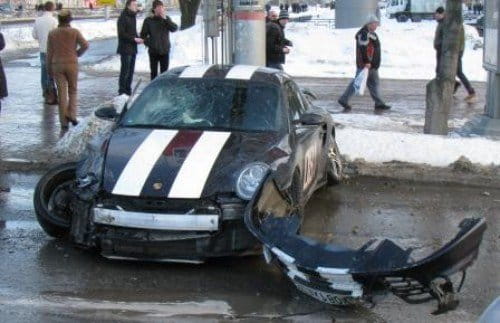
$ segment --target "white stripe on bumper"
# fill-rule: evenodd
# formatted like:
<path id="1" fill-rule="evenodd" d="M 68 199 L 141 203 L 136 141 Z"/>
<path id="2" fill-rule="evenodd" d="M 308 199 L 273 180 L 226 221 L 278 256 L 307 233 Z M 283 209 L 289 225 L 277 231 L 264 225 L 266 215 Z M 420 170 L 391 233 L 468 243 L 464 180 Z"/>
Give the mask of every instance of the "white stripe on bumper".
<path id="1" fill-rule="evenodd" d="M 113 189 L 112 193 L 116 195 L 135 196 L 139 196 L 148 177 L 152 169 L 160 156 L 171 141 L 176 135 L 178 131 L 176 130 L 153 130 L 133 154 L 126 166 L 120 175 Z"/>
<path id="2" fill-rule="evenodd" d="M 168 195 L 169 198 L 191 198 L 195 199 L 200 198 L 206 182 L 217 158 L 220 152 L 231 134 L 227 132 L 204 132 L 188 155 L 177 175 Z"/>
<path id="3" fill-rule="evenodd" d="M 175 214 L 162 214 L 152 213 L 132 212 L 99 208 L 94 208 L 94 222 L 105 225 L 133 228 L 157 230 L 182 231 L 217 231 L 219 227 L 219 215 L 197 215 Z"/>

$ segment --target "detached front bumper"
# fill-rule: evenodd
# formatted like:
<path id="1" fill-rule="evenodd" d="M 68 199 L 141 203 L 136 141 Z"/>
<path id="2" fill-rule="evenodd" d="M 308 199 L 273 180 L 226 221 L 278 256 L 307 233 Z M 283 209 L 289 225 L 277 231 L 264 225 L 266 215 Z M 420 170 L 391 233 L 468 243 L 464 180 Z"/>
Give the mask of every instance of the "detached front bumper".
<path id="1" fill-rule="evenodd" d="M 77 194 L 72 202 L 73 218 L 71 237 L 74 242 L 83 247 L 97 248 L 106 258 L 133 260 L 144 260 L 170 262 L 182 262 L 201 263 L 207 258 L 213 257 L 242 255 L 258 252 L 260 244 L 247 229 L 244 223 L 243 218 L 245 203 L 234 200 L 225 200 L 221 203 L 197 208 L 192 206 L 198 201 L 189 202 L 173 203 L 177 207 L 172 210 L 151 208 L 152 204 L 163 207 L 163 203 L 140 200 L 127 203 L 109 199 L 97 205 L 92 201 L 88 202 L 81 199 L 82 194 Z M 141 207 L 149 205 L 150 209 L 139 211 L 137 206 Z M 126 205 L 125 209 L 120 205 Z"/>
<path id="2" fill-rule="evenodd" d="M 336 305 L 347 305 L 362 301 L 370 301 L 376 289 L 389 290 L 409 303 L 421 303 L 433 299 L 438 300 L 438 310 L 434 313 L 440 313 L 454 308 L 459 304 L 454 298 L 455 291 L 459 291 L 465 279 L 465 272 L 477 257 L 479 248 L 486 226 L 485 219 L 464 219 L 459 226 L 459 232 L 451 241 L 429 256 L 419 260 L 411 259 L 411 248 L 405 250 L 388 239 L 368 241 L 364 246 L 357 250 L 334 244 L 323 244 L 297 234 L 300 226 L 300 209 L 293 206 L 279 190 L 271 175 L 267 176 L 254 198 L 247 207 L 245 214 L 245 221 L 249 229 L 264 246 L 264 252 L 268 262 L 275 261 L 299 290 L 323 302 Z M 463 273 L 462 280 L 457 288 L 451 283 L 450 276 L 459 272 Z"/>

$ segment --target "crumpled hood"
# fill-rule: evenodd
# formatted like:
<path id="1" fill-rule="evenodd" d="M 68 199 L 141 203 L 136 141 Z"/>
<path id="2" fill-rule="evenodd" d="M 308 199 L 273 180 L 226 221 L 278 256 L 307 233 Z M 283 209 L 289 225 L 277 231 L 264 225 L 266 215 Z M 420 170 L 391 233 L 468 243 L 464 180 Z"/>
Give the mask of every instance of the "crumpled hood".
<path id="1" fill-rule="evenodd" d="M 253 133 L 187 130 L 165 130 L 130 128 L 119 128 L 114 133 L 110 140 L 105 161 L 103 180 L 103 188 L 107 193 L 126 196 L 158 198 L 178 198 L 195 199 L 211 196 L 219 192 L 234 192 L 235 183 L 242 168 L 251 162 L 258 161 L 270 164 L 288 155 L 286 148 L 282 149 L 277 146 L 287 138 L 276 133 Z"/>

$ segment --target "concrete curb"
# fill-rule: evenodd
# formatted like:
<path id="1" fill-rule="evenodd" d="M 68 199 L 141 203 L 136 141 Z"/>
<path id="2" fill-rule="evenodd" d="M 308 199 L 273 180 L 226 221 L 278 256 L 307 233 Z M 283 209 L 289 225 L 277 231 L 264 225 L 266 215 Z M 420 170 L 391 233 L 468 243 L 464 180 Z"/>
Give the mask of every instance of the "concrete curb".
<path id="1" fill-rule="evenodd" d="M 429 165 L 407 163 L 394 161 L 380 164 L 372 163 L 368 163 L 362 160 L 345 161 L 345 170 L 346 180 L 352 179 L 358 177 L 365 177 L 384 178 L 388 180 L 396 180 L 421 183 L 438 184 L 458 185 L 489 188 L 500 188 L 500 167 L 486 167 L 472 164 L 465 162 L 457 162 L 445 168 L 441 167 L 433 167 Z M 44 172 L 55 165 L 71 161 L 72 160 L 62 158 L 42 160 L 30 160 L 10 158 L 0 160 L 0 172 Z"/>

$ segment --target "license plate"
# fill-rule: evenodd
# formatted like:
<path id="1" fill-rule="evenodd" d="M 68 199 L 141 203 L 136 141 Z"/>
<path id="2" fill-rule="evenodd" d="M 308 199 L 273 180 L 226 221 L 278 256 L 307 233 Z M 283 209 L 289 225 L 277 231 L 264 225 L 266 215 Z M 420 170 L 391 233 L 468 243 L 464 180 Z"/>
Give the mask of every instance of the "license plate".
<path id="1" fill-rule="evenodd" d="M 344 306 L 353 304 L 355 300 L 354 298 L 342 295 L 335 294 L 318 290 L 312 288 L 295 281 L 293 281 L 296 286 L 298 290 L 320 301 L 328 304 Z"/>

